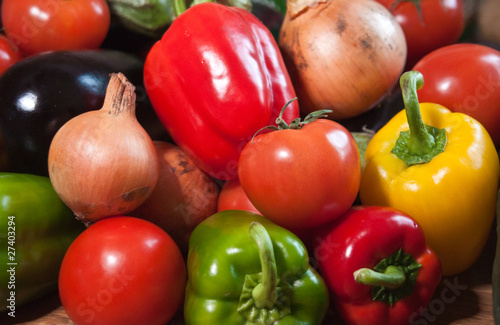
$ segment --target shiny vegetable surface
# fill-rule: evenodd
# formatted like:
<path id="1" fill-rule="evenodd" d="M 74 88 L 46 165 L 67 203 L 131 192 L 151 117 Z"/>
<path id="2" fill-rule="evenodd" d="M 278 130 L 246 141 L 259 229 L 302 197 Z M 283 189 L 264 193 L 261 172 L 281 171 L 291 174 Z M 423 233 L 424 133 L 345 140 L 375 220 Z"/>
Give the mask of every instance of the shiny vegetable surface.
<path id="1" fill-rule="evenodd" d="M 351 134 L 341 125 L 334 121 L 322 118 L 317 119 L 317 112 L 314 117 L 310 116 L 289 125 L 279 123 L 277 129 L 267 133 L 258 134 L 242 150 L 238 168 L 240 182 L 245 192 L 252 203 L 265 217 L 290 230 L 316 227 L 333 220 L 343 214 L 353 204 L 359 189 L 361 171 L 360 158 L 357 145 Z"/>
<path id="2" fill-rule="evenodd" d="M 3 0 L 1 8 L 2 22 L 7 35 L 21 51 L 26 56 L 37 54 L 42 52 L 58 50 L 82 50 L 97 49 L 106 37 L 110 24 L 110 11 L 106 0 L 89 0 L 85 1 L 73 0 L 25 0 L 21 1 L 15 0 Z"/>
<path id="3" fill-rule="evenodd" d="M 398 325 L 403 324 L 411 324 L 427 307 L 441 279 L 441 266 L 437 255 L 427 246 L 423 230 L 409 215 L 391 208 L 372 206 L 355 206 L 339 219 L 318 230 L 315 235 L 315 257 L 322 273 L 333 294 L 332 295 L 337 310 L 346 324 Z"/>
<path id="4" fill-rule="evenodd" d="M 0 216 L 2 221 L 0 225 L 0 261 L 5 269 L 0 274 L 0 298 L 3 302 L 0 311 L 16 316 L 16 309 L 27 303 L 57 290 L 57 283 L 60 267 L 65 253 L 71 243 L 84 229 L 83 225 L 74 218 L 71 210 L 66 207 L 54 190 L 48 177 L 28 174 L 6 173 L 0 173 Z"/>
<path id="5" fill-rule="evenodd" d="M 184 310 L 185 321 L 186 325 L 203 324 L 295 324 L 299 325 L 320 324 L 324 318 L 328 304 L 328 290 L 322 279 L 310 265 L 307 250 L 298 238 L 290 232 L 274 224 L 264 217 L 247 211 L 237 210 L 228 210 L 217 213 L 200 223 L 191 235 L 187 265 L 188 269 L 188 280 Z"/>
<path id="6" fill-rule="evenodd" d="M 453 113 L 444 107 L 434 103 L 418 103 L 417 91 L 423 84 L 422 74 L 414 71 L 403 75 L 402 86 L 406 109 L 399 113 L 377 132 L 368 145 L 365 154 L 365 166 L 361 179 L 360 194 L 361 202 L 365 205 L 378 205 L 392 207 L 408 214 L 418 222 L 424 231 L 427 242 L 438 255 L 442 263 L 444 275 L 457 274 L 467 269 L 475 262 L 486 243 L 495 214 L 496 198 L 500 172 L 498 156 L 493 143 L 483 126 L 471 117 L 461 113 Z"/>
<path id="7" fill-rule="evenodd" d="M 142 219 L 125 216 L 118 216 L 95 223 L 74 240 L 64 256 L 59 277 L 59 292 L 62 304 L 70 319 L 76 324 L 98 324 L 163 325 L 168 323 L 182 304 L 186 280 L 186 267 L 180 251 L 168 234 L 152 223 Z"/>
<path id="8" fill-rule="evenodd" d="M 176 143 L 189 154 L 200 168 L 215 178 L 226 180 L 237 177 L 237 166 L 240 152 L 257 130 L 274 122 L 284 104 L 296 96 L 277 45 L 271 33 L 255 16 L 245 10 L 212 3 L 202 3 L 188 9 L 177 18 L 161 39 L 152 48 L 147 57 L 144 72 L 146 89 L 157 114 Z M 289 122 L 299 115 L 297 103 L 293 103 L 283 118 Z"/>
<path id="9" fill-rule="evenodd" d="M 218 197 L 217 211 L 236 210 L 243 210 L 262 215 L 255 207 L 250 200 L 245 192 L 238 179 L 233 179 L 225 183 L 223 186 Z M 312 239 L 314 228 L 301 228 L 287 227 L 287 229 L 296 235 L 304 244 L 309 249 L 312 245 Z"/>
<path id="10" fill-rule="evenodd" d="M 463 0 L 376 0 L 389 9 L 403 29 L 407 43 L 408 51 L 406 66 L 405 70 L 409 70 L 425 55 L 438 48 L 452 44 L 458 41 L 464 30 L 466 24 Z"/>
<path id="11" fill-rule="evenodd" d="M 112 14 L 116 16 L 125 27 L 133 31 L 155 38 L 160 38 L 176 17 L 175 2 L 179 0 L 107 0 Z M 226 5 L 239 7 L 250 11 L 252 8 L 252 0 L 223 0 L 215 2 Z M 190 6 L 200 3 L 200 1 L 185 1 L 185 6 Z"/>
<path id="12" fill-rule="evenodd" d="M 226 182 L 219 193 L 218 198 L 217 211 L 234 210 L 244 210 L 256 213 L 261 214 L 255 207 L 249 199 L 240 183 L 239 179 L 236 178 Z"/>
<path id="13" fill-rule="evenodd" d="M 19 61 L 23 58 L 19 50 L 4 34 L 0 34 L 0 77 L 10 66 Z"/>
<path id="14" fill-rule="evenodd" d="M 431 102 L 440 104 L 455 112 L 461 112 L 474 118 L 486 128 L 496 146 L 500 146 L 500 99 L 500 52 L 492 47 L 478 44 L 462 43 L 440 48 L 427 55 L 416 64 L 414 69 L 422 73 L 426 83 L 419 92 L 419 97 L 422 102 Z"/>
<path id="15" fill-rule="evenodd" d="M 289 0 L 287 4 L 287 13 L 283 22 L 279 38 L 279 45 L 299 99 L 301 112 L 305 115 L 315 110 L 326 109 L 332 110 L 329 116 L 336 120 L 351 118 L 359 115 L 371 109 L 388 95 L 402 72 L 406 61 L 407 47 L 403 31 L 391 13 L 381 4 L 371 0 L 330 0 L 326 1 L 310 0 L 305 1 Z"/>
<path id="16" fill-rule="evenodd" d="M 0 79 L 0 129 L 3 147 L 0 152 L 1 160 L 5 160 L 5 167 L 3 171 L 35 174 L 48 176 L 47 162 L 49 147 L 53 137 L 60 127 L 70 119 L 87 111 L 100 109 L 103 105 L 106 89 L 112 72 L 122 72 L 136 86 L 137 100 L 137 119 L 155 140 L 169 138 L 155 113 L 143 88 L 142 74 L 144 63 L 135 56 L 121 52 L 108 50 L 92 51 L 64 51 L 47 53 L 24 59 L 6 72 Z"/>

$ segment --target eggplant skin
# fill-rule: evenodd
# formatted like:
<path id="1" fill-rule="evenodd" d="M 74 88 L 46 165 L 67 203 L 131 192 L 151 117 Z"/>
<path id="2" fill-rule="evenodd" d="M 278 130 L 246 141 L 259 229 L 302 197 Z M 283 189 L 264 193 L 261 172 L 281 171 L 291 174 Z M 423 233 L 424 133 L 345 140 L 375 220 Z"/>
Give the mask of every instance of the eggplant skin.
<path id="1" fill-rule="evenodd" d="M 48 176 L 47 160 L 49 147 L 53 137 L 62 125 L 72 118 L 87 111 L 100 109 L 104 101 L 107 86 L 110 79 L 110 73 L 121 72 L 136 86 L 136 112 L 138 120 L 154 140 L 169 140 L 170 138 L 155 113 L 143 85 L 143 60 L 131 54 L 114 50 L 88 50 L 84 51 L 57 51 L 40 54 L 24 59 L 10 67 L 0 79 L 0 147 L 0 169 L 5 172 L 26 173 Z"/>

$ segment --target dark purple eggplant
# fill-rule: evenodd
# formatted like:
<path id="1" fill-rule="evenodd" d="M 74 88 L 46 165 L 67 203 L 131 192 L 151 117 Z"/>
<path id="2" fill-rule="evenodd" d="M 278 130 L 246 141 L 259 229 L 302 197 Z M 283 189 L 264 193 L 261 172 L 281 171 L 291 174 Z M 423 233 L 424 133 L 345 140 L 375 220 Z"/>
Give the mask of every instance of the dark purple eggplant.
<path id="1" fill-rule="evenodd" d="M 101 109 L 111 72 L 122 72 L 136 87 L 137 102 L 136 111 L 138 120 L 154 140 L 168 140 L 169 137 L 156 115 L 149 100 L 143 84 L 143 61 L 135 56 L 124 52 L 109 50 L 90 50 L 88 51 L 62 51 L 46 53 L 27 58 L 13 65 L 0 79 L 0 131 L 1 137 L 0 162 L 3 162 L 2 171 L 43 175 L 48 175 L 47 164 L 48 152 L 52 138 L 61 126 L 75 116 L 87 111 Z"/>

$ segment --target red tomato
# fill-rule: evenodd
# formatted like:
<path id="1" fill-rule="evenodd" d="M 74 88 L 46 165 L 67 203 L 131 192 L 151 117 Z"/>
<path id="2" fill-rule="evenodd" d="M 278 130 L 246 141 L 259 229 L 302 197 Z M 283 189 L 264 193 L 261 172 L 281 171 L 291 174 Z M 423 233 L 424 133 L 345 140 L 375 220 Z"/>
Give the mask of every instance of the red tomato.
<path id="1" fill-rule="evenodd" d="M 455 112 L 465 113 L 479 121 L 487 130 L 496 146 L 500 145 L 500 87 L 500 52 L 490 47 L 482 45 L 460 43 L 441 48 L 430 53 L 420 60 L 413 69 L 422 72 L 424 79 L 423 87 L 418 92 L 419 102 L 431 102 L 440 104 Z"/>
<path id="2" fill-rule="evenodd" d="M 10 40 L 5 36 L 0 34 L 0 76 L 13 64 L 21 60 L 22 56 L 18 48 L 14 46 Z"/>
<path id="3" fill-rule="evenodd" d="M 255 207 L 249 199 L 240 183 L 238 178 L 231 180 L 227 181 L 222 188 L 219 194 L 217 206 L 217 211 L 234 210 L 232 209 L 250 211 L 255 213 L 260 214 L 260 213 Z"/>
<path id="4" fill-rule="evenodd" d="M 407 42 L 408 50 L 407 67 L 411 67 L 421 58 L 426 54 L 440 47 L 455 43 L 459 38 L 464 30 L 465 24 L 464 9 L 463 0 L 388 0 L 376 0 L 390 10 L 403 29 Z M 417 6 L 419 4 L 421 11 L 421 16 L 418 11 Z"/>
<path id="5" fill-rule="evenodd" d="M 22 0 L 3 0 L 1 11 L 3 25 L 7 35 L 21 51 L 25 55 L 30 55 L 46 51 L 57 50 L 70 50 L 97 49 L 103 42 L 108 32 L 110 25 L 110 11 L 106 0 Z"/>
<path id="6" fill-rule="evenodd" d="M 240 183 L 239 179 L 233 179 L 226 182 L 220 192 L 218 199 L 217 211 L 234 210 L 241 210 L 250 211 L 262 215 L 255 207 L 249 199 Z M 314 229 L 297 228 L 288 227 L 288 229 L 301 239 L 307 247 L 312 247 L 312 237 Z"/>
<path id="7" fill-rule="evenodd" d="M 63 260 L 59 277 L 59 291 L 62 304 L 70 319 L 77 324 L 166 324 L 173 317 L 183 300 L 186 281 L 186 268 L 181 252 L 172 239 L 159 227 L 148 221 L 138 218 L 119 216 L 99 221 L 88 228 L 71 244 Z"/>
<path id="8" fill-rule="evenodd" d="M 251 202 L 268 219 L 288 229 L 312 228 L 326 223 L 343 214 L 354 202 L 359 188 L 361 168 L 359 152 L 354 138 L 343 126 L 331 120 L 320 119 L 305 125 L 299 129 L 285 129 L 258 135 L 244 147 L 240 156 L 238 172 L 240 182 Z"/>

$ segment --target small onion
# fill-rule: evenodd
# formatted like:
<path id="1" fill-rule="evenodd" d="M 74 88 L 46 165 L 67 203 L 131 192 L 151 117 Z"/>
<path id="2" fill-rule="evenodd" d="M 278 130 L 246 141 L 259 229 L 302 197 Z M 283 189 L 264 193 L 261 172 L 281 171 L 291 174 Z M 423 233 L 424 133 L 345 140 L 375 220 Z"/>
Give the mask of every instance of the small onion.
<path id="1" fill-rule="evenodd" d="M 329 109 L 334 111 L 328 116 L 333 119 L 344 119 L 357 116 L 371 109 L 388 95 L 399 79 L 405 65 L 407 53 L 407 46 L 403 30 L 389 11 L 378 2 L 371 0 L 287 0 L 287 12 L 280 31 L 279 42 L 280 48 L 300 102 L 301 111 L 304 115 L 319 109 Z"/>
<path id="2" fill-rule="evenodd" d="M 135 114 L 135 88 L 122 73 L 111 74 L 103 106 L 100 110 L 89 111 L 75 117 L 62 126 L 55 135 L 50 146 L 48 160 L 49 176 L 55 190 L 68 207 L 75 213 L 76 217 L 87 225 L 109 216 L 128 213 L 137 207 L 149 197 L 158 180 L 159 170 L 159 160 L 153 141 L 137 120 Z"/>

